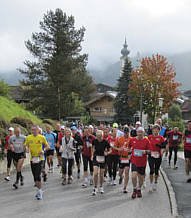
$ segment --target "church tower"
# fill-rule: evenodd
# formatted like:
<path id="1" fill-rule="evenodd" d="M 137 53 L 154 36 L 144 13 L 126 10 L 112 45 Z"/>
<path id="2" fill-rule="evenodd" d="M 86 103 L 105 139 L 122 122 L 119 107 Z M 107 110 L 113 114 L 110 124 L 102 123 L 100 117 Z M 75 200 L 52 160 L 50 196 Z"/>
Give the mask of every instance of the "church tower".
<path id="1" fill-rule="evenodd" d="M 126 41 L 126 36 L 125 38 L 125 44 L 124 44 L 122 49 L 121 52 L 122 56 L 120 58 L 120 77 L 122 75 L 125 61 L 126 57 L 127 59 L 130 52 L 127 48 L 128 47 Z"/>

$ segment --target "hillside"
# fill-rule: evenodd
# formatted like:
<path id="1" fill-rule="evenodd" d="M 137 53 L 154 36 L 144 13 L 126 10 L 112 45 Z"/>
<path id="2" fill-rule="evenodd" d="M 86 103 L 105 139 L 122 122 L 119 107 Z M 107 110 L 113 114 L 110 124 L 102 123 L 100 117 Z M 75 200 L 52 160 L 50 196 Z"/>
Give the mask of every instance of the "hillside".
<path id="1" fill-rule="evenodd" d="M 34 115 L 30 112 L 22 108 L 22 106 L 4 97 L 0 96 L 0 120 L 4 120 L 8 122 L 15 117 L 21 117 L 30 119 L 33 123 L 38 123 L 39 125 L 42 121 L 39 119 Z"/>

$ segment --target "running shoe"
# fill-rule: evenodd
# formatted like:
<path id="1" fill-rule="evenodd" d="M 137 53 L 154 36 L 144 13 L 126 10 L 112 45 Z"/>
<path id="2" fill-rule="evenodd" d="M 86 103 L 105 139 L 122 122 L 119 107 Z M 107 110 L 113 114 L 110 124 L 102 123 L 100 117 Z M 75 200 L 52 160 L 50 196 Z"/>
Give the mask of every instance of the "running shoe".
<path id="1" fill-rule="evenodd" d="M 129 192 L 125 189 L 123 189 L 123 193 L 126 194 Z"/>
<path id="2" fill-rule="evenodd" d="M 191 178 L 189 178 L 188 180 L 187 178 L 187 183 L 191 183 Z"/>
<path id="3" fill-rule="evenodd" d="M 99 187 L 99 192 L 102 194 L 104 194 L 104 190 L 102 186 Z"/>
<path id="4" fill-rule="evenodd" d="M 82 188 L 87 188 L 87 183 L 83 183 L 82 186 Z"/>
<path id="5" fill-rule="evenodd" d="M 138 190 L 137 191 L 137 196 L 138 198 L 142 198 L 142 196 L 141 189 L 140 189 Z"/>
<path id="6" fill-rule="evenodd" d="M 97 190 L 98 189 L 94 188 L 92 194 L 93 196 L 97 195 Z"/>
<path id="7" fill-rule="evenodd" d="M 144 181 L 143 186 L 144 189 L 146 189 L 146 181 Z"/>
<path id="8" fill-rule="evenodd" d="M 93 185 L 93 179 L 90 179 L 90 185 Z"/>
<path id="9" fill-rule="evenodd" d="M 153 184 L 151 184 L 150 183 L 149 192 L 153 192 Z"/>
<path id="10" fill-rule="evenodd" d="M 112 185 L 115 186 L 117 185 L 116 179 L 115 181 L 114 179 Z"/>
<path id="11" fill-rule="evenodd" d="M 154 183 L 153 186 L 153 191 L 157 191 L 157 183 Z"/>
<path id="12" fill-rule="evenodd" d="M 112 178 L 110 177 L 108 177 L 107 182 L 108 185 L 112 184 Z"/>
<path id="13" fill-rule="evenodd" d="M 18 183 L 14 183 L 13 186 L 15 189 L 18 189 Z"/>
<path id="14" fill-rule="evenodd" d="M 133 190 L 132 199 L 135 199 L 137 195 L 137 190 L 135 189 Z"/>
<path id="15" fill-rule="evenodd" d="M 72 184 L 72 179 L 70 178 L 68 178 L 68 184 Z"/>
<path id="16" fill-rule="evenodd" d="M 42 195 L 39 193 L 37 193 L 36 196 L 37 200 L 42 200 Z"/>
<path id="17" fill-rule="evenodd" d="M 52 172 L 51 168 L 49 168 L 48 173 L 51 173 Z"/>
<path id="18" fill-rule="evenodd" d="M 10 181 L 10 176 L 8 176 L 4 178 L 6 181 Z"/>
<path id="19" fill-rule="evenodd" d="M 62 182 L 62 185 L 66 185 L 66 178 L 64 178 Z"/>
<path id="20" fill-rule="evenodd" d="M 123 178 L 124 177 L 120 177 L 119 181 L 119 185 L 122 184 Z"/>
<path id="21" fill-rule="evenodd" d="M 174 166 L 174 170 L 178 169 L 178 168 L 175 164 Z"/>

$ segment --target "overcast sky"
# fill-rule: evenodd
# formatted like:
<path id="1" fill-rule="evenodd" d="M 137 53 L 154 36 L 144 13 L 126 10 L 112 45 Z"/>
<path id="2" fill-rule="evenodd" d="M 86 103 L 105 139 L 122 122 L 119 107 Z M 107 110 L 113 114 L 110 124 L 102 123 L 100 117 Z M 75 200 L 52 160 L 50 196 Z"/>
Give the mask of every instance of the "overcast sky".
<path id="1" fill-rule="evenodd" d="M 16 71 L 15 69 L 22 66 L 23 61 L 30 56 L 24 45 L 24 41 L 31 38 L 31 32 L 39 32 L 39 21 L 42 20 L 43 15 L 48 10 L 54 10 L 60 8 L 69 15 L 74 15 L 76 22 L 76 27 L 84 26 L 86 28 L 85 41 L 83 44 L 84 52 L 89 53 L 89 66 L 101 66 L 108 63 L 114 63 L 119 60 L 120 52 L 126 35 L 128 44 L 132 57 L 139 51 L 140 53 L 151 52 L 158 52 L 162 54 L 173 54 L 191 50 L 191 0 L 162 0 L 158 1 L 154 0 L 1 0 L 0 9 L 0 72 Z"/>

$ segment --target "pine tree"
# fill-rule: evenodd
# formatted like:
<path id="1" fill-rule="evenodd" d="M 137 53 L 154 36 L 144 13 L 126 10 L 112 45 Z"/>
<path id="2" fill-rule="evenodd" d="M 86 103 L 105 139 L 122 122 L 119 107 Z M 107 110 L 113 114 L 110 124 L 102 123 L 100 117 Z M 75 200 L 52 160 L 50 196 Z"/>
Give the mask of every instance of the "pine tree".
<path id="1" fill-rule="evenodd" d="M 81 54 L 82 48 L 81 44 L 83 41 L 85 31 L 84 27 L 77 29 L 75 27 L 75 21 L 73 16 L 68 16 L 60 9 L 56 9 L 55 12 L 51 10 L 44 14 L 43 21 L 40 22 L 40 26 L 41 32 L 35 33 L 32 34 L 32 38 L 25 43 L 28 50 L 35 59 L 32 61 L 27 59 L 24 63 L 27 69 L 20 69 L 20 72 L 27 78 L 22 81 L 22 85 L 25 86 L 26 93 L 30 100 L 30 109 L 34 110 L 47 116 L 55 119 L 59 119 L 72 114 L 72 108 L 75 108 L 75 102 L 73 99 L 73 95 L 77 96 L 81 100 L 86 99 L 94 90 L 93 82 L 86 69 L 87 65 L 87 54 Z"/>
<path id="2" fill-rule="evenodd" d="M 117 92 L 118 92 L 115 102 L 115 105 L 114 105 L 116 113 L 115 117 L 115 121 L 121 124 L 129 124 L 133 122 L 133 116 L 135 113 L 135 109 L 129 105 L 131 98 L 128 94 L 129 88 L 129 84 L 131 80 L 130 78 L 131 76 L 132 66 L 131 62 L 128 57 L 125 60 L 123 71 L 123 73 L 119 79 L 118 80 Z"/>

